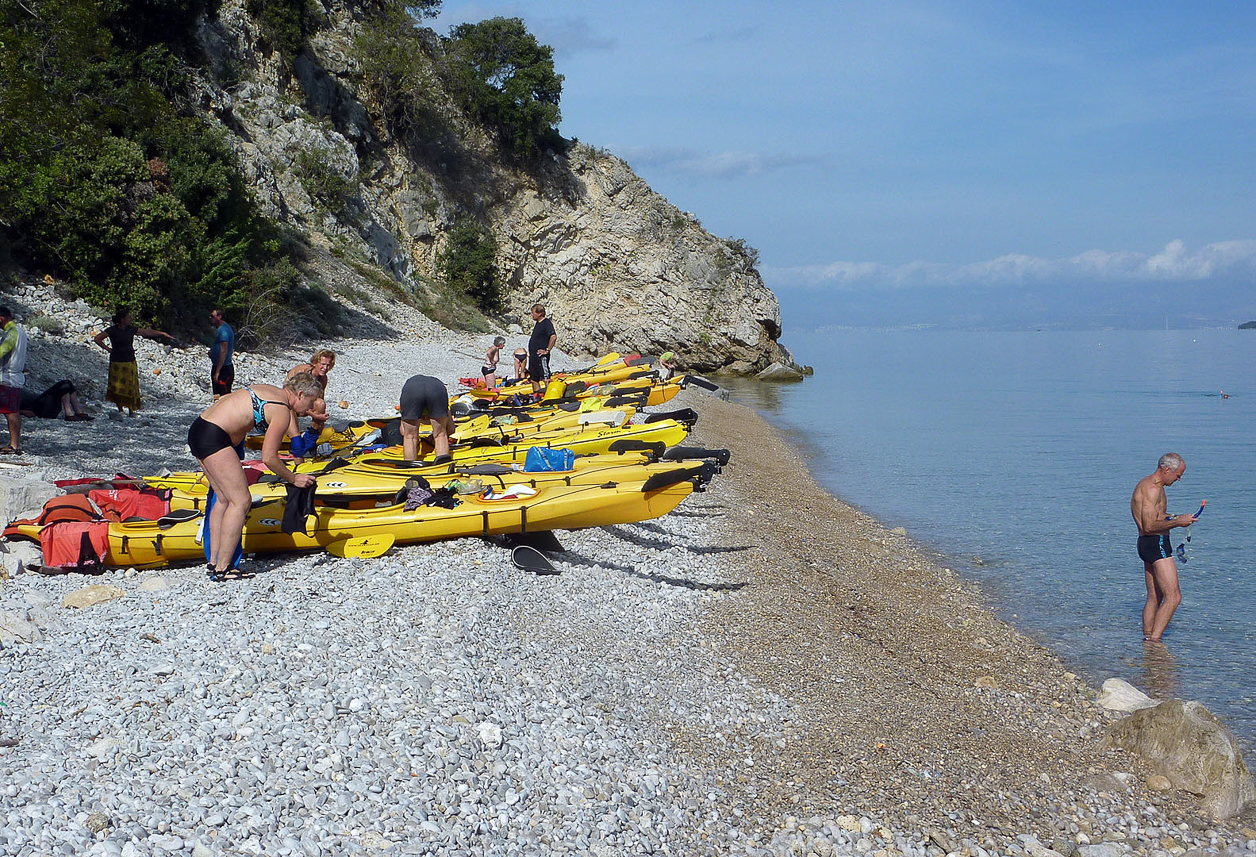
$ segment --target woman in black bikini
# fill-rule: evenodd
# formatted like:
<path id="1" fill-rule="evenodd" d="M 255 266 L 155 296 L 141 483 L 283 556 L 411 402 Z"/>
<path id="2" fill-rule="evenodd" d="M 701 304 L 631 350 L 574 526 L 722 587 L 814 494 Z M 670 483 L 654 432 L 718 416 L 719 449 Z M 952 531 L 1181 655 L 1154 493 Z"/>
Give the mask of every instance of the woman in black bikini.
<path id="1" fill-rule="evenodd" d="M 246 435 L 253 427 L 265 432 L 261 459 L 267 468 L 284 480 L 302 489 L 315 481 L 313 475 L 294 473 L 279 458 L 280 444 L 289 426 L 291 415 L 304 416 L 323 408 L 321 387 L 310 373 L 300 373 L 287 380 L 283 388 L 260 384 L 222 396 L 195 420 L 188 433 L 188 443 L 193 455 L 199 460 L 216 497 L 209 521 L 211 530 L 210 565 L 215 575 L 224 574 L 230 566 L 241 535 L 251 499 L 239 451 Z"/>

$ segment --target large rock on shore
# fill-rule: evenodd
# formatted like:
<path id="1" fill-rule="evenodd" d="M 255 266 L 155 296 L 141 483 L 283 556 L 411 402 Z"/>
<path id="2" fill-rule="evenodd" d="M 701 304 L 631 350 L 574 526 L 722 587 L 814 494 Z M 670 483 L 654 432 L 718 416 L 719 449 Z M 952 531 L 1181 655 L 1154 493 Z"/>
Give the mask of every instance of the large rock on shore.
<path id="1" fill-rule="evenodd" d="M 779 362 L 774 362 L 755 376 L 759 379 L 769 381 L 803 381 L 803 372 L 794 364 L 786 364 Z"/>
<path id="2" fill-rule="evenodd" d="M 0 476 L 0 528 L 6 527 L 11 521 L 39 511 L 47 500 L 60 493 L 56 486 L 46 481 L 20 477 Z"/>
<path id="3" fill-rule="evenodd" d="M 1156 706 L 1158 702 L 1124 680 L 1117 678 L 1110 678 L 1103 682 L 1101 691 L 1095 701 L 1105 709 L 1127 713 Z"/>
<path id="4" fill-rule="evenodd" d="M 1228 728 L 1197 701 L 1169 700 L 1153 707 L 1140 710 L 1112 724 L 1104 743 L 1134 752 L 1148 761 L 1177 788 L 1201 796 L 1204 809 L 1215 818 L 1226 819 L 1235 816 L 1256 798 L 1256 786 L 1243 760 L 1235 738 Z"/>

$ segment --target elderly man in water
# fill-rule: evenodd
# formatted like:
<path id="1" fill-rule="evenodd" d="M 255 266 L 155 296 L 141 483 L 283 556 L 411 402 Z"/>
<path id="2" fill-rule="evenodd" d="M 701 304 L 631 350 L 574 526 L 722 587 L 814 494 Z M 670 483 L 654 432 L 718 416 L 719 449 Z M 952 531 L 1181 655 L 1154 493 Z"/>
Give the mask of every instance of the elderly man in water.
<path id="1" fill-rule="evenodd" d="M 1181 599 L 1177 571 L 1170 538 L 1171 528 L 1191 526 L 1197 519 L 1191 514 L 1167 516 L 1165 487 L 1178 481 L 1185 472 L 1185 461 L 1177 453 L 1167 453 L 1159 458 L 1157 469 L 1138 483 L 1131 498 L 1131 512 L 1138 529 L 1137 551 L 1144 564 L 1147 598 L 1143 612 L 1143 631 L 1145 641 L 1159 642 Z"/>

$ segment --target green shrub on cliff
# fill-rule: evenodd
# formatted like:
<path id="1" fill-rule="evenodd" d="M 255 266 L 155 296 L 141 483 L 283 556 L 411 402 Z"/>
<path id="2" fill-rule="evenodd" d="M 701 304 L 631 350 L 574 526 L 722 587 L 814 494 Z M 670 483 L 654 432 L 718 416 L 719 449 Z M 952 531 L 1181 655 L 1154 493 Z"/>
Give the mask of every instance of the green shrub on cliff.
<path id="1" fill-rule="evenodd" d="M 544 152 L 565 152 L 570 144 L 557 131 L 563 76 L 555 72 L 551 47 L 540 45 L 520 19 L 495 18 L 476 24 L 465 24 L 454 27 L 449 38 L 435 42 L 428 31 L 417 29 L 415 10 L 389 0 L 378 0 L 354 43 L 364 82 L 391 132 L 404 140 L 415 157 L 426 160 L 447 176 L 456 176 L 462 168 L 475 163 L 475 157 L 467 158 L 466 134 L 458 132 L 469 120 L 482 126 L 506 154 L 520 161 L 532 160 Z"/>
<path id="2" fill-rule="evenodd" d="M 211 304 L 244 306 L 249 300 L 250 272 L 264 271 L 289 255 L 291 243 L 276 225 L 259 215 L 223 132 L 182 108 L 195 53 L 190 36 L 198 15 L 213 8 L 197 0 L 126 2 L 119 0 L 45 0 L 37 4 L 0 0 L 0 238 L 13 262 L 68 279 L 77 293 L 100 307 L 130 304 L 138 317 L 178 326 L 182 319 L 199 324 L 203 308 Z"/>
<path id="3" fill-rule="evenodd" d="M 567 145 L 556 129 L 561 117 L 559 105 L 564 76 L 555 72 L 552 48 L 538 43 L 519 18 L 496 17 L 476 24 L 464 24 L 454 27 L 447 42 L 448 58 L 447 72 L 451 89 L 466 110 L 496 132 L 502 144 L 519 156 L 532 159 L 542 151 L 564 152 Z"/>
<path id="4" fill-rule="evenodd" d="M 317 10 L 305 0 L 248 0 L 246 7 L 249 13 L 257 22 L 263 35 L 262 43 L 264 47 L 280 51 L 283 56 L 290 61 L 300 54 L 308 37 L 318 30 Z"/>
<path id="5" fill-rule="evenodd" d="M 485 312 L 495 312 L 501 308 L 503 297 L 501 281 L 496 264 L 497 247 L 494 237 L 469 218 L 460 218 L 450 232 L 447 244 L 438 257 L 438 269 L 441 275 L 455 292 L 468 296 Z"/>

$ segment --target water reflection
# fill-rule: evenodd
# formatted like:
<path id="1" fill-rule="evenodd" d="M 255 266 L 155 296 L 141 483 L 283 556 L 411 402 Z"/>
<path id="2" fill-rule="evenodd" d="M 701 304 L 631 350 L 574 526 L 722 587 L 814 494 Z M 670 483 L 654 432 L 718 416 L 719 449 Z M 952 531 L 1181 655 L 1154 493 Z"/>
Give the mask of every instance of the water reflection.
<path id="1" fill-rule="evenodd" d="M 729 391 L 731 400 L 765 414 L 779 415 L 782 407 L 782 393 L 786 392 L 791 385 L 784 385 L 780 382 L 772 382 L 760 381 L 752 378 L 732 377 L 721 377 L 716 380 L 719 385 Z"/>
<path id="2" fill-rule="evenodd" d="M 1143 640 L 1143 685 L 1152 698 L 1164 700 L 1178 697 L 1178 683 L 1176 658 L 1164 643 L 1160 641 Z"/>

